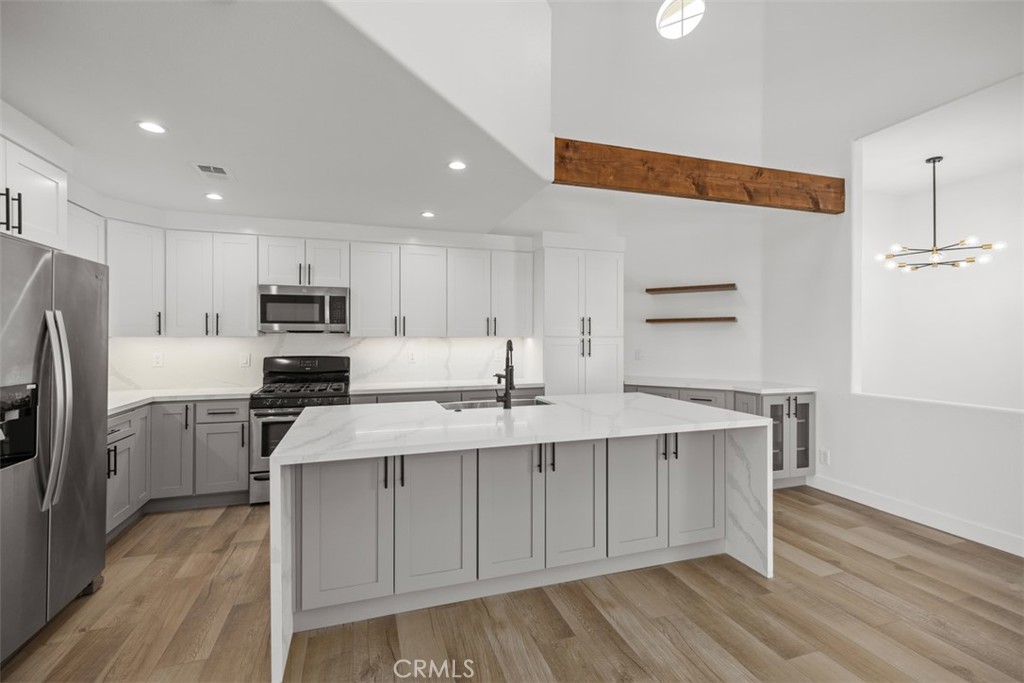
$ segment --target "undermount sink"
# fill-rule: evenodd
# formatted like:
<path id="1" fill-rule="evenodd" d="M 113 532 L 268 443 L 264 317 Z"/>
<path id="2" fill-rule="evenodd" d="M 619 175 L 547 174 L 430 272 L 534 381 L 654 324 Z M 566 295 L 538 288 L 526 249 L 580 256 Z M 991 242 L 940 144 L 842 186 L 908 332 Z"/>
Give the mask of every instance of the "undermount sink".
<path id="1" fill-rule="evenodd" d="M 502 408 L 502 402 L 495 400 L 476 400 L 474 401 L 467 401 L 443 403 L 438 404 L 445 409 L 458 412 L 464 410 L 488 408 Z M 538 398 L 520 398 L 512 400 L 512 407 L 551 405 Z"/>

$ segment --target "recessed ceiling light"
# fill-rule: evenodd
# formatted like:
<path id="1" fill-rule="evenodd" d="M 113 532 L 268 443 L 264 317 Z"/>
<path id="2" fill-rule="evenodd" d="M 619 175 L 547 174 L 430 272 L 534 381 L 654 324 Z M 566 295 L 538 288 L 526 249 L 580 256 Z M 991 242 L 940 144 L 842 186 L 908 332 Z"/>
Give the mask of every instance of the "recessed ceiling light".
<path id="1" fill-rule="evenodd" d="M 453 170 L 462 170 L 466 169 L 466 164 L 459 160 L 452 160 L 448 165 L 449 168 Z"/>
<path id="2" fill-rule="evenodd" d="M 223 196 L 217 193 L 208 193 L 204 196 L 208 199 L 218 201 L 223 199 Z"/>
<path id="3" fill-rule="evenodd" d="M 421 211 L 421 216 L 425 218 L 432 218 L 436 215 L 431 211 L 423 211 L 422 213 Z"/>
<path id="4" fill-rule="evenodd" d="M 141 121 L 137 123 L 138 127 L 145 131 L 158 134 L 162 134 L 166 132 L 166 129 L 161 125 L 155 122 L 149 121 Z"/>

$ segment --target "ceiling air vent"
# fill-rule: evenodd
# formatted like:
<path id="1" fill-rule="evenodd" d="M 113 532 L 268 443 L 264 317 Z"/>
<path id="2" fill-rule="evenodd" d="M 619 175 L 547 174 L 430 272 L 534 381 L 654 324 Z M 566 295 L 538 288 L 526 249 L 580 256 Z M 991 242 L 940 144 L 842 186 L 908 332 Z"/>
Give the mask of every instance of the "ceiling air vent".
<path id="1" fill-rule="evenodd" d="M 193 166 L 199 175 L 206 179 L 219 180 L 234 180 L 234 176 L 229 170 L 224 167 L 211 164 L 199 163 L 194 163 Z"/>

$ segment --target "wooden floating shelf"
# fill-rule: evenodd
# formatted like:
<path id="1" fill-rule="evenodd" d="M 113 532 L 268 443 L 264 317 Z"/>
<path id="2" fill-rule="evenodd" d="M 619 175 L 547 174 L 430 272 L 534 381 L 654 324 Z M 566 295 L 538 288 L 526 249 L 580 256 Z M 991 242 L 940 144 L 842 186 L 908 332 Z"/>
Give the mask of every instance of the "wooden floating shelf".
<path id="1" fill-rule="evenodd" d="M 722 284 L 698 285 L 648 288 L 644 292 L 654 295 L 666 294 L 687 293 L 722 291 L 733 291 L 738 289 L 735 283 L 724 283 Z"/>
<path id="2" fill-rule="evenodd" d="M 736 316 L 724 316 L 722 317 L 700 317 L 678 318 L 649 318 L 644 322 L 655 324 L 697 323 L 712 323 L 737 322 Z"/>

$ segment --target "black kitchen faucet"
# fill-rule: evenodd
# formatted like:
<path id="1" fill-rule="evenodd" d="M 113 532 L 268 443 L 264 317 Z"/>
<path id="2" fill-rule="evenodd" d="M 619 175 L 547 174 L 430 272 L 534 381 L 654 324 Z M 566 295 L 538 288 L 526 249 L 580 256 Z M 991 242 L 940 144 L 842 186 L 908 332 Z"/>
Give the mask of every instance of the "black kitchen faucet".
<path id="1" fill-rule="evenodd" d="M 496 400 L 502 403 L 504 409 L 509 411 L 512 407 L 512 392 L 515 388 L 514 377 L 514 367 L 512 361 L 513 344 L 510 338 L 506 343 L 506 353 L 504 373 L 497 373 L 494 375 L 498 380 L 499 385 L 504 379 L 504 392 L 500 393 L 496 392 Z"/>

